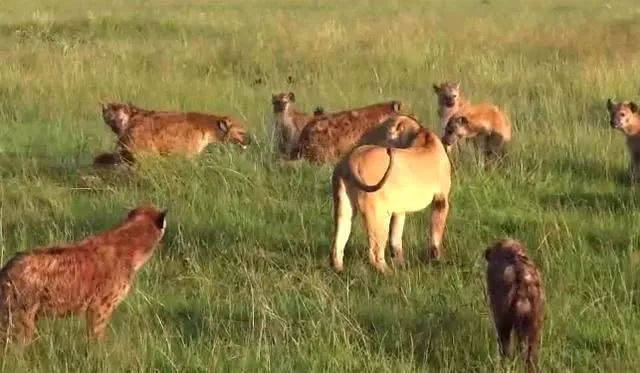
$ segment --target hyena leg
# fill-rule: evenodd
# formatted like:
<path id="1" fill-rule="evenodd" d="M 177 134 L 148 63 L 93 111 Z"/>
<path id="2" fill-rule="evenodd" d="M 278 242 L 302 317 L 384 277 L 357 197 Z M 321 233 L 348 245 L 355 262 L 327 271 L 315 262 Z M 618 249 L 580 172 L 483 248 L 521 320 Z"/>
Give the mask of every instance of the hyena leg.
<path id="1" fill-rule="evenodd" d="M 538 372 L 538 361 L 540 338 L 540 331 L 530 327 L 524 339 L 526 350 L 526 366 L 528 372 Z"/>
<path id="2" fill-rule="evenodd" d="M 495 166 L 496 162 L 499 161 L 504 154 L 504 147 L 503 140 L 501 136 L 496 134 L 492 134 L 487 136 L 485 140 L 484 152 L 484 156 L 487 161 L 487 166 Z"/>
<path id="3" fill-rule="evenodd" d="M 630 164 L 630 179 L 631 183 L 636 183 L 639 181 L 640 177 L 640 157 L 632 157 Z"/>
<path id="4" fill-rule="evenodd" d="M 496 320 L 496 329 L 497 331 L 500 350 L 500 353 L 503 358 L 511 358 L 512 354 L 511 345 L 511 337 L 513 326 L 512 321 L 508 318 L 504 318 L 501 320 Z"/>
<path id="5" fill-rule="evenodd" d="M 405 221 L 405 213 L 394 213 L 391 218 L 391 224 L 390 228 L 391 238 L 392 256 L 395 262 L 399 264 L 403 264 L 404 262 L 403 246 L 402 241 L 403 230 Z"/>
<path id="6" fill-rule="evenodd" d="M 432 202 L 431 211 L 432 209 L 431 220 L 431 230 L 429 238 L 429 246 L 427 250 L 427 258 L 440 259 L 442 255 L 442 240 L 446 224 L 446 220 L 449 212 L 449 202 L 448 197 L 436 196 Z"/>
<path id="7" fill-rule="evenodd" d="M 388 267 L 385 260 L 385 250 L 389 234 L 389 227 L 391 218 L 391 214 L 373 211 L 369 211 L 364 214 L 366 228 L 367 230 L 369 245 L 369 258 L 370 264 L 380 272 L 384 274 L 388 273 Z"/>
<path id="8" fill-rule="evenodd" d="M 345 186 L 341 179 L 334 182 L 334 190 L 337 188 L 336 196 L 334 198 L 334 237 L 332 245 L 330 262 L 335 271 L 342 271 L 344 268 L 343 257 L 344 259 L 344 250 L 350 234 L 353 220 L 355 216 L 355 210 L 347 194 Z"/>
<path id="9" fill-rule="evenodd" d="M 96 339 L 100 339 L 104 337 L 107 325 L 114 311 L 127 294 L 129 289 L 129 284 L 124 283 L 117 293 L 115 295 L 111 294 L 100 299 L 91 305 L 87 313 L 87 330 L 89 337 Z"/>
<path id="10" fill-rule="evenodd" d="M 18 315 L 14 315 L 14 319 L 18 325 L 19 335 L 19 339 L 20 343 L 24 345 L 28 344 L 33 341 L 35 333 L 37 329 L 37 319 L 38 307 L 39 306 L 35 305 L 20 311 Z"/>

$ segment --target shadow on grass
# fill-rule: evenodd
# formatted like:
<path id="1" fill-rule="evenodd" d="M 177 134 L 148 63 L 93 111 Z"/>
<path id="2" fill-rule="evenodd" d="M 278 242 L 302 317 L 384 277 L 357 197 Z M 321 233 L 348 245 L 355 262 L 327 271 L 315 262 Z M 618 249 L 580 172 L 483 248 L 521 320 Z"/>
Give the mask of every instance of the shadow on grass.
<path id="1" fill-rule="evenodd" d="M 487 355 L 487 345 L 475 343 L 471 346 L 461 346 L 454 343 L 457 338 L 455 333 L 459 333 L 459 328 L 467 329 L 471 327 L 475 336 L 482 334 L 479 320 L 483 318 L 479 313 L 468 308 L 458 308 L 444 307 L 430 310 L 421 317 L 408 323 L 400 321 L 403 325 L 397 325 L 398 319 L 387 319 L 370 314 L 361 315 L 359 323 L 367 333 L 374 349 L 379 348 L 386 354 L 399 360 L 403 360 L 409 357 L 420 367 L 443 368 L 450 366 L 449 356 L 451 356 L 451 349 L 462 349 L 467 356 L 463 358 L 471 364 L 484 364 L 479 357 Z"/>
<path id="2" fill-rule="evenodd" d="M 205 337 L 203 333 L 209 330 L 208 323 L 206 317 L 202 314 L 201 310 L 182 306 L 174 308 L 161 308 L 159 311 L 159 316 L 166 324 L 174 326 L 176 330 L 178 330 L 183 340 L 188 343 L 198 341 Z"/>

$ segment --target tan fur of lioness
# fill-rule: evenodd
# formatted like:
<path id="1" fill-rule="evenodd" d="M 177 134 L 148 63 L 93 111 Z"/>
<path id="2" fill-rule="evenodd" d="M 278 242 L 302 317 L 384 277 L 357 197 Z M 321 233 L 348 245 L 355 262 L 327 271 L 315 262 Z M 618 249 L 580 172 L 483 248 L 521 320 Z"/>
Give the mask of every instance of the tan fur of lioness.
<path id="1" fill-rule="evenodd" d="M 334 214 L 334 236 L 331 255 L 331 264 L 336 271 L 343 270 L 344 249 L 351 231 L 352 220 L 359 211 L 363 214 L 369 241 L 369 261 L 379 272 L 388 273 L 388 268 L 385 259 L 385 248 L 390 234 L 393 255 L 397 262 L 403 263 L 402 235 L 406 213 L 420 211 L 431 205 L 432 210 L 430 235 L 427 255 L 432 258 L 441 258 L 441 243 L 449 208 L 449 196 L 451 185 L 451 166 L 445 148 L 436 134 L 420 125 L 415 119 L 403 115 L 385 122 L 388 131 L 387 140 L 397 146 L 396 148 L 373 145 L 363 145 L 353 150 L 336 165 L 332 177 L 332 187 Z M 419 128 L 415 127 L 413 132 L 403 127 L 407 123 L 419 124 Z"/>

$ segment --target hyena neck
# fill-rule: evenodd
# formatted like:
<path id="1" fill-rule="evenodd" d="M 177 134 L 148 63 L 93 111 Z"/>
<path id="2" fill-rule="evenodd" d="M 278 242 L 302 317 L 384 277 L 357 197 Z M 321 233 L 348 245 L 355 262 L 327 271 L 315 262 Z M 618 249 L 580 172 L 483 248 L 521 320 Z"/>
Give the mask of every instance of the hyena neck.
<path id="1" fill-rule="evenodd" d="M 640 116 L 638 115 L 634 115 L 634 121 L 631 125 L 624 128 L 623 129 L 624 133 L 628 136 L 635 137 L 640 137 Z"/>

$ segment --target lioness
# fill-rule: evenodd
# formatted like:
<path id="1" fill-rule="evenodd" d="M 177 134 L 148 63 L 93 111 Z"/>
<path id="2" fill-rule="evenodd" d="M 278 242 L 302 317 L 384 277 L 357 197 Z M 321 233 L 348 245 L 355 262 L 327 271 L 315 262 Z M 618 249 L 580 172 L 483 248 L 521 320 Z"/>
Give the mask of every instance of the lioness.
<path id="1" fill-rule="evenodd" d="M 457 140 L 474 138 L 474 145 L 484 150 L 484 155 L 487 160 L 492 161 L 497 157 L 504 154 L 505 147 L 511 140 L 511 123 L 508 117 L 495 105 L 488 103 L 472 104 L 463 98 L 459 83 L 445 82 L 439 85 L 432 85 L 438 96 L 438 112 L 443 128 L 442 141 L 448 153 Z"/>
<path id="2" fill-rule="evenodd" d="M 111 315 L 126 296 L 139 269 L 150 259 L 166 228 L 166 210 L 161 210 L 153 206 L 139 206 L 128 213 L 126 219 L 112 229 L 93 235 L 75 243 L 57 244 L 19 253 L 9 260 L 0 271 L 0 333 L 3 342 L 18 337 L 23 344 L 32 340 L 37 329 L 37 321 L 43 316 L 64 317 L 73 314 L 86 314 L 87 332 L 92 337 L 101 338 L 104 334 Z"/>
<path id="3" fill-rule="evenodd" d="M 316 116 L 305 126 L 300 135 L 298 142 L 291 155 L 291 159 L 304 158 L 315 163 L 332 162 L 337 160 L 351 150 L 364 134 L 391 116 L 400 112 L 403 104 L 399 101 L 390 101 L 350 110 Z"/>
<path id="4" fill-rule="evenodd" d="M 131 162 L 138 156 L 147 155 L 165 155 L 174 154 L 193 157 L 201 153 L 208 144 L 216 142 L 228 142 L 238 144 L 245 149 L 251 141 L 242 124 L 234 118 L 194 112 L 181 113 L 177 112 L 147 112 L 135 112 L 129 119 L 128 124 L 123 133 L 118 136 L 119 155 L 103 154 L 95 158 L 94 165 L 104 165 L 110 158 L 115 161 L 124 160 Z"/>
<path id="5" fill-rule="evenodd" d="M 288 157 L 290 155 L 293 148 L 297 144 L 300 133 L 313 117 L 324 114 L 324 109 L 318 106 L 312 114 L 297 111 L 294 106 L 296 100 L 294 92 L 272 94 L 272 103 L 274 115 L 274 125 L 276 133 L 277 148 L 280 153 Z"/>
<path id="6" fill-rule="evenodd" d="M 424 127 L 412 135 L 404 136 L 401 128 L 389 124 L 389 140 L 404 148 L 383 147 L 375 145 L 365 145 L 355 148 L 336 165 L 332 175 L 332 189 L 334 213 L 334 236 L 331 254 L 331 264 L 336 271 L 343 271 L 344 248 L 350 234 L 352 221 L 357 213 L 362 211 L 369 239 L 369 262 L 380 272 L 387 273 L 388 269 L 384 254 L 390 230 L 393 257 L 400 263 L 404 261 L 402 235 L 406 213 L 422 210 L 431 205 L 431 228 L 427 256 L 433 258 L 441 258 L 441 244 L 449 208 L 449 196 L 451 185 L 451 167 L 448 156 L 438 136 Z"/>
<path id="7" fill-rule="evenodd" d="M 518 341 L 526 347 L 526 364 L 529 371 L 537 370 L 538 355 L 543 319 L 545 296 L 540 274 L 534 263 L 527 254 L 527 250 L 523 244 L 515 240 L 506 238 L 498 241 L 486 249 L 484 255 L 488 265 L 486 275 L 488 295 L 496 329 L 499 339 L 501 355 L 505 357 L 511 357 L 511 336 L 514 331 Z"/>
<path id="8" fill-rule="evenodd" d="M 626 137 L 626 142 L 630 158 L 630 178 L 632 182 L 637 182 L 640 175 L 640 115 L 637 104 L 631 101 L 626 101 L 618 103 L 609 98 L 607 101 L 607 108 L 610 118 L 610 124 L 612 128 L 622 131 Z"/>

